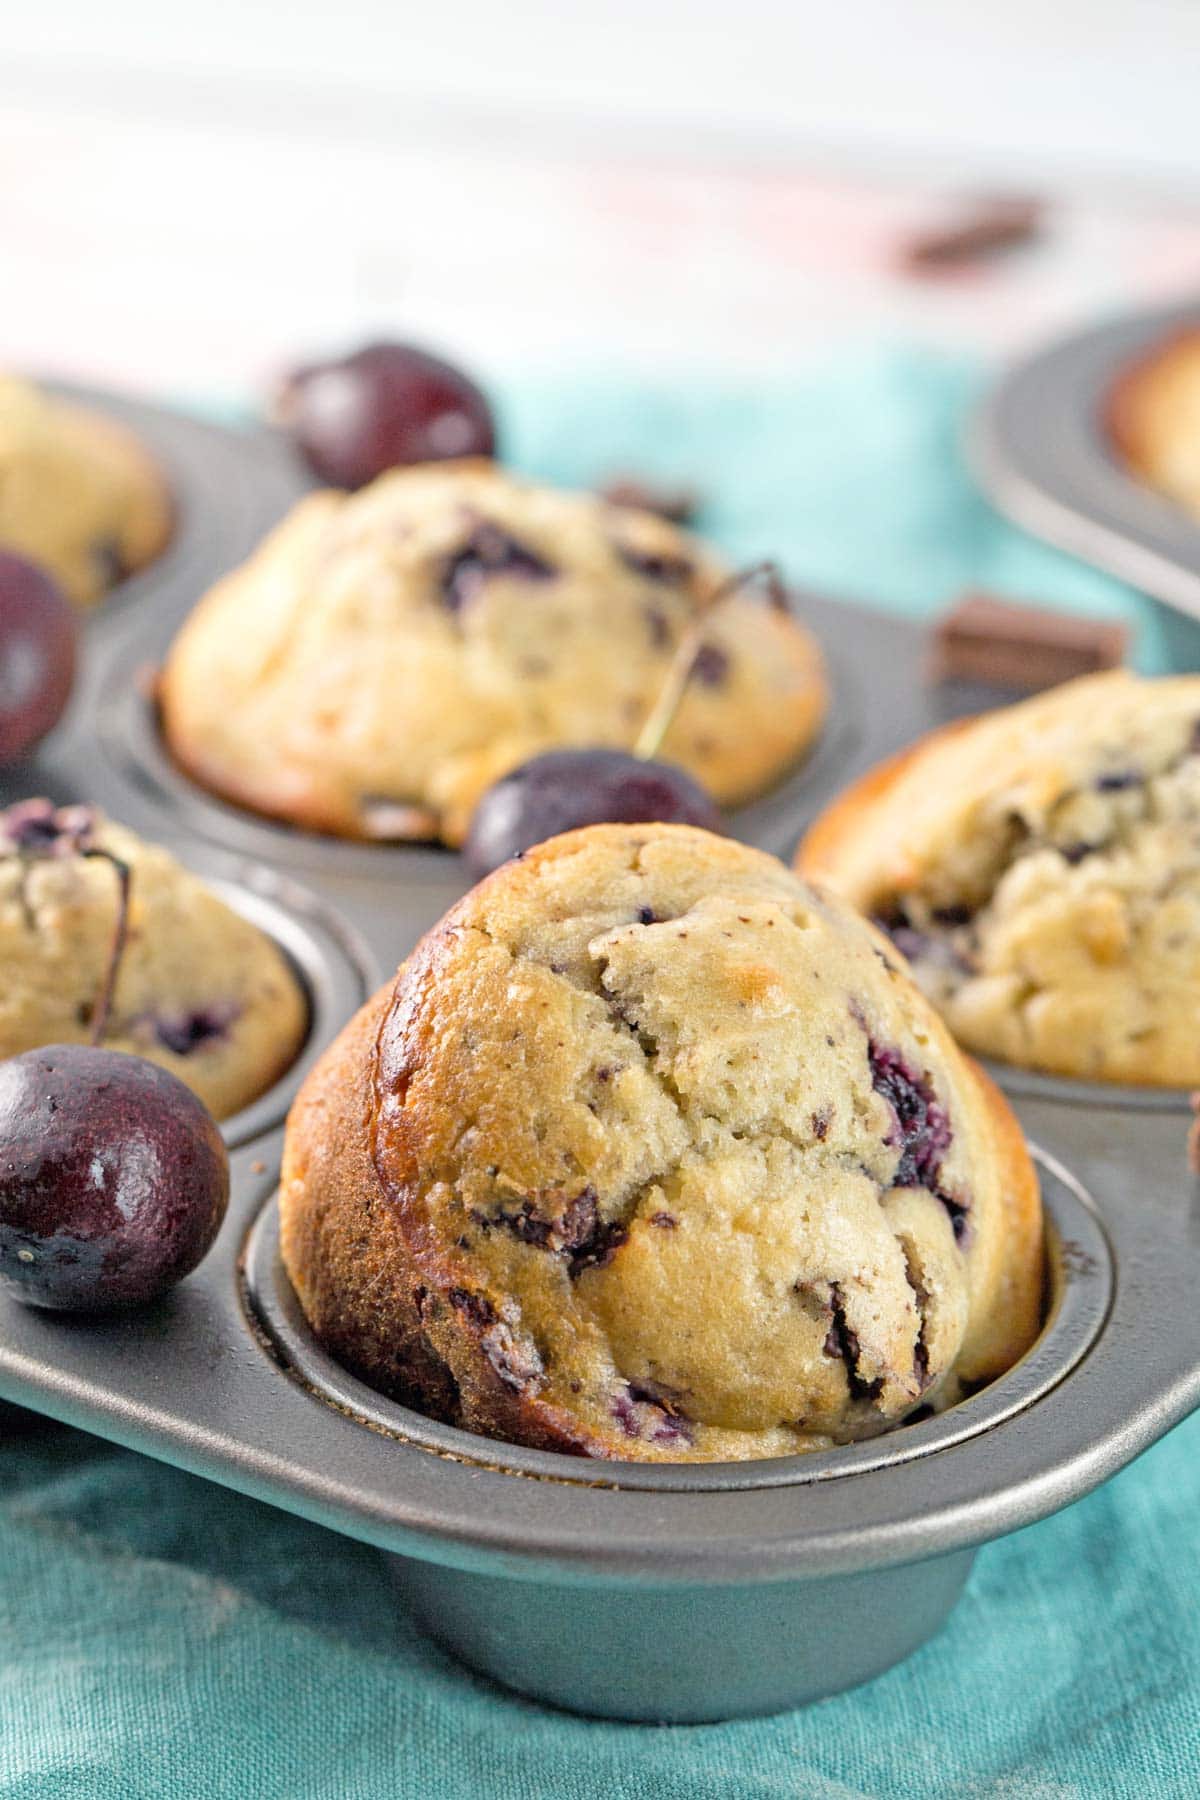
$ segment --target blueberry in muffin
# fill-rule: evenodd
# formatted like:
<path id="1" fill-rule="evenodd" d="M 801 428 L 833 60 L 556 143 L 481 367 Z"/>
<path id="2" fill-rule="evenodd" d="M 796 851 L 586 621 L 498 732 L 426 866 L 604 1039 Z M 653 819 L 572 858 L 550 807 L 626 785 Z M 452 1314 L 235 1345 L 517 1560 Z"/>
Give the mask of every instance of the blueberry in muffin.
<path id="1" fill-rule="evenodd" d="M 1066 1076 L 1167 1086 L 1200 1082 L 1200 676 L 1145 679 L 1120 670 L 1072 682 L 1030 700 L 934 734 L 852 786 L 812 828 L 797 855 L 800 872 L 839 891 L 886 929 L 962 1044 L 979 1053 Z"/>
<path id="2" fill-rule="evenodd" d="M 171 752 L 195 780 L 238 804 L 313 830 L 354 838 L 430 836 L 461 844 L 479 796 L 499 777 L 543 751 L 570 744 L 629 749 L 654 704 L 678 641 L 726 570 L 703 544 L 649 513 L 536 486 L 480 460 L 395 470 L 353 496 L 326 492 L 305 499 L 249 562 L 214 588 L 185 625 L 169 654 L 161 685 L 162 724 Z M 826 687 L 817 645 L 796 619 L 747 595 L 736 595 L 717 610 L 686 695 L 662 746 L 662 756 L 693 774 L 719 803 L 738 803 L 764 790 L 799 757 L 821 726 Z"/>
<path id="3" fill-rule="evenodd" d="M 105 1049 L 134 1053 L 167 1069 L 185 1083 L 219 1119 L 234 1113 L 270 1086 L 293 1061 L 307 1032 L 307 1003 L 298 980 L 277 945 L 159 847 L 147 844 L 88 805 L 55 808 L 46 800 L 30 800 L 0 811 L 0 959 L 6 975 L 0 993 L 0 1058 L 48 1045 L 98 1042 Z"/>
<path id="4" fill-rule="evenodd" d="M 1121 458 L 1139 478 L 1194 513 L 1200 514 L 1200 329 L 1199 325 L 1172 332 L 1122 372 L 1106 399 L 1106 423 L 1110 439 Z"/>
<path id="5" fill-rule="evenodd" d="M 309 1077 L 289 1117 L 280 1200 L 284 1261 L 313 1331 L 335 1357 L 383 1392 L 474 1432 L 548 1449 L 610 1459 L 688 1461 L 763 1458 L 873 1435 L 1010 1367 L 1037 1333 L 1042 1279 L 1041 1210 L 1032 1164 L 1006 1101 L 958 1049 L 881 936 L 842 902 L 809 888 L 769 855 L 685 825 L 598 825 L 551 840 L 498 870 L 456 906 L 351 1023 Z"/>
<path id="6" fill-rule="evenodd" d="M 0 545 L 48 570 L 74 603 L 91 607 L 122 579 L 152 561 L 164 548 L 171 531 L 171 499 L 157 465 L 129 430 L 96 412 L 58 399 L 22 380 L 0 375 Z"/>

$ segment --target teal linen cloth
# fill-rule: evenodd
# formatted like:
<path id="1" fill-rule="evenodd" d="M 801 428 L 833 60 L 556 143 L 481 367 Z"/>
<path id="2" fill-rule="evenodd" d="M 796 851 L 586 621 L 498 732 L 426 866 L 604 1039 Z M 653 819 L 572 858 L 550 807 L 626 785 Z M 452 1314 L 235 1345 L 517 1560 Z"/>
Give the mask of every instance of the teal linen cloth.
<path id="1" fill-rule="evenodd" d="M 777 1718 L 719 1726 L 650 1728 L 585 1721 L 530 1705 L 469 1675 L 425 1641 L 393 1598 L 384 1561 L 375 1551 L 145 1459 L 48 1423 L 15 1430 L 0 1417 L 0 1795 L 27 1800 L 479 1800 L 811 1800 L 1154 1799 L 1200 1792 L 1200 1418 L 1188 1423 L 1090 1499 L 980 1553 L 963 1600 L 945 1630 L 919 1654 L 868 1688 Z M 710 498 L 706 523 L 738 558 L 776 551 L 796 580 L 912 613 L 936 609 L 966 584 L 1141 620 L 1143 660 L 1158 660 L 1152 615 L 1132 594 L 1006 528 L 973 493 L 956 450 L 963 417 L 981 377 L 923 352 L 876 350 L 784 384 L 694 392 L 603 380 L 520 389 L 506 408 L 509 447 L 523 467 L 565 481 L 590 481 L 619 467 L 694 479 Z"/>

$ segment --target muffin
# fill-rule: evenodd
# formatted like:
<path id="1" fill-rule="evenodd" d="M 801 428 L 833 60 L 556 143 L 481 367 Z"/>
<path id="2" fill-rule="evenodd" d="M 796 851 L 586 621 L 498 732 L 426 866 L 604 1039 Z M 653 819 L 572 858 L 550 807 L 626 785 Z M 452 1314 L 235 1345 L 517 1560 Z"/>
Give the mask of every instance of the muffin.
<path id="1" fill-rule="evenodd" d="M 56 809 L 46 800 L 29 800 L 0 813 L 0 961 L 6 975 L 0 992 L 0 1058 L 46 1045 L 91 1042 L 120 918 L 121 867 L 129 870 L 128 930 L 101 1039 L 103 1047 L 136 1054 L 165 1067 L 189 1086 L 219 1119 L 234 1113 L 271 1085 L 294 1060 L 308 1029 L 307 1001 L 292 969 L 271 939 L 227 905 L 161 848 L 149 845 L 87 805 Z"/>
<path id="2" fill-rule="evenodd" d="M 812 827 L 796 859 L 802 874 L 834 887 L 887 930 L 961 1043 L 980 1053 L 1045 1071 L 1096 1080 L 1171 1086 L 1200 1082 L 1200 676 L 1149 679 L 1113 672 L 1078 680 L 1017 705 L 935 733 L 856 783 Z"/>
<path id="3" fill-rule="evenodd" d="M 288 1121 L 280 1201 L 283 1259 L 312 1329 L 333 1356 L 382 1392 L 478 1434 L 610 1460 L 704 1461 L 778 1456 L 875 1434 L 1002 1372 L 1028 1347 L 1038 1327 L 1042 1270 L 1040 1198 L 1023 1138 L 1001 1095 L 959 1051 L 884 939 L 841 902 L 809 889 L 771 856 L 688 826 L 595 826 L 553 839 L 498 870 L 455 907 L 349 1025 L 307 1080 Z"/>
<path id="4" fill-rule="evenodd" d="M 165 546 L 171 529 L 171 502 L 159 470 L 131 432 L 100 414 L 55 398 L 24 381 L 0 375 L 0 545 L 44 567 L 79 606 L 93 606 L 116 583 L 155 558 Z"/>
<path id="5" fill-rule="evenodd" d="M 1194 513 L 1200 514 L 1200 325 L 1170 333 L 1123 372 L 1108 395 L 1106 424 L 1118 454 L 1138 477 Z"/>
<path id="6" fill-rule="evenodd" d="M 196 781 L 240 805 L 315 830 L 353 838 L 435 836 L 458 845 L 480 795 L 495 779 L 534 754 L 564 744 L 630 747 L 660 690 L 673 650 L 700 602 L 728 571 L 705 546 L 652 514 L 533 485 L 480 460 L 392 471 L 354 495 L 323 493 L 304 499 L 247 564 L 217 585 L 185 624 L 169 656 L 161 683 L 162 725 L 175 758 Z M 819 653 L 809 633 L 787 614 L 741 594 L 716 608 L 691 684 L 661 752 L 696 775 L 719 802 L 742 802 L 766 788 L 802 753 L 821 724 L 826 694 Z"/>

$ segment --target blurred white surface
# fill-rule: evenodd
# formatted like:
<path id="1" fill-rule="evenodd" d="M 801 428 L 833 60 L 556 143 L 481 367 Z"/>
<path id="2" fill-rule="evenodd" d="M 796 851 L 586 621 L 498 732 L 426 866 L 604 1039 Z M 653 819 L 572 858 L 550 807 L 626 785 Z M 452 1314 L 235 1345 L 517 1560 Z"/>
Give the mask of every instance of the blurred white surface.
<path id="1" fill-rule="evenodd" d="M 463 0 L 433 6 L 401 0 L 249 0 L 245 4 L 162 5 L 160 0 L 45 0 L 45 4 L 0 7 L 0 60 L 9 89 L 150 78 L 141 100 L 173 113 L 187 92 L 198 106 L 213 81 L 243 83 L 237 109 L 258 103 L 278 118 L 316 112 L 385 128 L 415 105 L 432 114 L 449 104 L 577 134 L 589 126 L 632 127 L 640 138 L 688 150 L 679 133 L 750 148 L 828 145 L 844 152 L 906 154 L 1059 174 L 1149 175 L 1194 183 L 1200 174 L 1196 94 L 1200 60 L 1200 8 L 1191 0 L 827 0 L 617 0 L 586 6 L 566 0 Z"/>
<path id="2" fill-rule="evenodd" d="M 5 292 L 0 359 L 161 389 L 222 390 L 254 384 L 297 351 L 342 343 L 373 329 L 404 330 L 492 368 L 577 361 L 778 368 L 819 353 L 832 337 L 879 330 L 1007 351 L 1086 313 L 1200 287 L 1200 6 L 1193 0 L 972 2 L 860 0 L 834 7 L 761 0 L 610 0 L 601 8 L 533 0 L 503 8 L 484 0 L 434 7 L 381 0 L 268 0 L 190 8 L 136 0 L 49 0 L 38 8 L 0 5 L 0 258 Z M 996 181 L 1049 194 L 1053 204 L 1044 242 L 981 271 L 916 282 L 897 273 L 896 248 L 907 228 L 939 217 L 957 190 Z"/>

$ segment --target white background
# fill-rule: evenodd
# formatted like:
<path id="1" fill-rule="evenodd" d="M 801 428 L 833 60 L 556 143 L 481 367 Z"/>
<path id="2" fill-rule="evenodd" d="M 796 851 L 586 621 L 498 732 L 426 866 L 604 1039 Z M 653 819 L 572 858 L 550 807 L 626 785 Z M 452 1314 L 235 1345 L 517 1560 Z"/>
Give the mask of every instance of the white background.
<path id="1" fill-rule="evenodd" d="M 159 388 L 209 390 L 252 386 L 296 349 L 344 341 L 372 328 L 406 329 L 490 367 L 618 358 L 628 363 L 781 366 L 841 333 L 885 329 L 1012 350 L 1091 311 L 1200 287 L 1200 6 L 1195 0 L 865 0 L 785 5 L 776 0 L 533 0 L 406 4 L 401 0 L 219 0 L 183 5 L 166 0 L 0 0 L 0 359 Z M 922 285 L 896 279 L 894 245 L 907 228 L 952 209 L 956 193 L 982 183 L 1034 188 L 1055 202 L 1047 243 L 982 285 L 969 279 Z"/>

